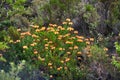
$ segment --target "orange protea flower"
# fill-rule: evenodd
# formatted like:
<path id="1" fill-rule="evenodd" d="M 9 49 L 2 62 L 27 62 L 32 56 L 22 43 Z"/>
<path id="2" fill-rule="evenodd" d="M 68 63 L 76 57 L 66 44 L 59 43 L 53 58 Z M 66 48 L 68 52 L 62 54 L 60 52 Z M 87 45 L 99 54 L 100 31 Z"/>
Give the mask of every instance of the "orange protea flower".
<path id="1" fill-rule="evenodd" d="M 55 32 L 55 29 L 52 29 L 49 31 L 54 32 Z"/>
<path id="2" fill-rule="evenodd" d="M 63 38 L 59 37 L 56 39 L 60 40 Z"/>
<path id="3" fill-rule="evenodd" d="M 66 34 L 65 33 L 64 37 L 70 36 L 70 33 Z"/>
<path id="4" fill-rule="evenodd" d="M 40 29 L 37 29 L 34 31 L 39 32 L 40 32 Z"/>
<path id="5" fill-rule="evenodd" d="M 62 68 L 61 65 L 59 68 L 63 69 Z"/>
<path id="6" fill-rule="evenodd" d="M 104 48 L 104 51 L 108 51 L 108 48 Z"/>
<path id="7" fill-rule="evenodd" d="M 43 40 L 47 41 L 49 39 L 46 38 Z"/>
<path id="8" fill-rule="evenodd" d="M 90 41 L 94 41 L 94 38 L 90 38 Z"/>
<path id="9" fill-rule="evenodd" d="M 63 22 L 62 24 L 67 24 L 67 22 Z"/>
<path id="10" fill-rule="evenodd" d="M 71 50 L 74 48 L 70 47 L 68 48 Z"/>
<path id="11" fill-rule="evenodd" d="M 27 46 L 23 46 L 23 49 L 27 49 L 28 47 Z"/>
<path id="12" fill-rule="evenodd" d="M 78 39 L 77 42 L 83 42 L 83 40 L 82 39 Z"/>
<path id="13" fill-rule="evenodd" d="M 78 31 L 74 31 L 74 34 L 78 34 Z"/>
<path id="14" fill-rule="evenodd" d="M 50 78 L 53 78 L 53 75 L 50 75 Z"/>
<path id="15" fill-rule="evenodd" d="M 38 54 L 38 51 L 36 50 L 35 49 L 34 54 Z"/>
<path id="16" fill-rule="evenodd" d="M 24 33 L 27 35 L 31 35 L 32 34 L 28 31 Z"/>
<path id="17" fill-rule="evenodd" d="M 64 63 L 64 61 L 62 60 L 59 62 Z"/>
<path id="18" fill-rule="evenodd" d="M 50 27 L 54 26 L 52 25 L 54 24 L 49 24 Z"/>
<path id="19" fill-rule="evenodd" d="M 90 54 L 86 56 L 90 57 L 93 55 Z"/>
<path id="20" fill-rule="evenodd" d="M 69 31 L 73 31 L 75 29 L 71 27 L 68 27 L 67 30 Z"/>
<path id="21" fill-rule="evenodd" d="M 39 30 L 43 31 L 47 28 L 45 27 L 43 27 Z"/>
<path id="22" fill-rule="evenodd" d="M 55 47 L 51 47 L 52 50 L 56 48 Z"/>
<path id="23" fill-rule="evenodd" d="M 39 26 L 35 25 L 33 26 L 31 27 L 33 28 L 39 28 Z"/>
<path id="24" fill-rule="evenodd" d="M 26 35 L 25 34 L 24 32 L 19 34 L 22 36 Z"/>
<path id="25" fill-rule="evenodd" d="M 54 24 L 53 23 L 53 27 L 56 27 L 58 25 Z"/>
<path id="26" fill-rule="evenodd" d="M 30 46 L 34 46 L 36 45 L 32 43 L 31 45 L 30 43 Z"/>
<path id="27" fill-rule="evenodd" d="M 57 68 L 58 71 L 62 70 L 60 69 L 62 68 Z"/>
<path id="28" fill-rule="evenodd" d="M 64 43 L 69 44 L 73 44 L 73 42 L 67 41 Z"/>
<path id="29" fill-rule="evenodd" d="M 13 43 L 13 40 L 8 41 L 11 43 Z"/>
<path id="30" fill-rule="evenodd" d="M 50 41 L 47 43 L 51 44 L 54 42 Z"/>
<path id="31" fill-rule="evenodd" d="M 58 70 L 58 71 L 62 69 L 62 67 L 60 67 L 56 69 Z"/>
<path id="32" fill-rule="evenodd" d="M 59 32 L 55 31 L 54 34 L 59 34 Z"/>
<path id="33" fill-rule="evenodd" d="M 64 69 L 67 70 L 68 69 L 65 65 Z"/>
<path id="34" fill-rule="evenodd" d="M 83 53 L 79 51 L 79 52 L 76 53 L 79 55 L 81 55 Z"/>
<path id="35" fill-rule="evenodd" d="M 79 35 L 75 36 L 80 39 L 84 39 L 84 37 L 82 36 L 77 36 Z"/>
<path id="36" fill-rule="evenodd" d="M 70 61 L 70 58 L 66 58 L 65 60 L 66 62 Z"/>
<path id="37" fill-rule="evenodd" d="M 21 29 L 17 29 L 18 32 L 22 30 Z"/>
<path id="38" fill-rule="evenodd" d="M 48 50 L 48 47 L 45 47 L 46 50 Z"/>
<path id="39" fill-rule="evenodd" d="M 64 50 L 62 49 L 64 48 L 59 48 L 60 51 Z"/>
<path id="40" fill-rule="evenodd" d="M 74 46 L 74 49 L 78 49 L 78 46 Z"/>
<path id="41" fill-rule="evenodd" d="M 63 27 L 61 26 L 56 27 L 59 29 L 60 29 Z"/>
<path id="42" fill-rule="evenodd" d="M 85 43 L 89 45 L 91 43 L 88 41 Z"/>
<path id="43" fill-rule="evenodd" d="M 20 40 L 16 40 L 16 42 L 20 42 Z"/>
<path id="44" fill-rule="evenodd" d="M 49 27 L 45 30 L 49 31 L 50 29 L 50 27 Z"/>
<path id="45" fill-rule="evenodd" d="M 89 39 L 85 39 L 85 41 L 89 41 Z"/>
<path id="46" fill-rule="evenodd" d="M 50 70 L 51 69 L 54 67 L 50 66 Z"/>
<path id="47" fill-rule="evenodd" d="M 20 36 L 20 38 L 24 38 L 24 36 Z"/>
<path id="48" fill-rule="evenodd" d="M 42 61 L 45 61 L 45 58 L 40 58 L 42 57 L 38 56 L 38 59 Z"/>
<path id="49" fill-rule="evenodd" d="M 72 22 L 67 23 L 70 25 L 71 25 L 74 23 Z"/>
<path id="50" fill-rule="evenodd" d="M 71 21 L 68 17 L 66 20 L 66 21 L 70 22 Z"/>
<path id="51" fill-rule="evenodd" d="M 65 30 L 65 28 L 61 28 L 61 30 Z"/>
<path id="52" fill-rule="evenodd" d="M 81 61 L 81 57 L 77 57 L 79 61 L 80 59 Z"/>
<path id="53" fill-rule="evenodd" d="M 67 52 L 68 55 L 72 53 L 71 52 Z"/>
<path id="54" fill-rule="evenodd" d="M 49 61 L 48 66 L 52 66 L 52 63 L 50 62 Z"/>
<path id="55" fill-rule="evenodd" d="M 34 38 L 38 38 L 38 36 L 34 34 L 31 36 Z"/>
<path id="56" fill-rule="evenodd" d="M 48 44 L 43 45 L 46 47 L 47 47 L 50 45 Z"/>

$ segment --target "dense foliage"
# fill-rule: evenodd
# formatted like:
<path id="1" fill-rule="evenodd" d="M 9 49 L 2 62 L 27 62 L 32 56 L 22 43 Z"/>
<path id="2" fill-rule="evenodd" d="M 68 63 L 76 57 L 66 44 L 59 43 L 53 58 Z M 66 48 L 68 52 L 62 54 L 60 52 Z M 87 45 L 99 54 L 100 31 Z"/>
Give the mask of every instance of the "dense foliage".
<path id="1" fill-rule="evenodd" d="M 0 3 L 0 80 L 120 80 L 120 61 L 120 4 L 120 0 L 1 0 Z"/>

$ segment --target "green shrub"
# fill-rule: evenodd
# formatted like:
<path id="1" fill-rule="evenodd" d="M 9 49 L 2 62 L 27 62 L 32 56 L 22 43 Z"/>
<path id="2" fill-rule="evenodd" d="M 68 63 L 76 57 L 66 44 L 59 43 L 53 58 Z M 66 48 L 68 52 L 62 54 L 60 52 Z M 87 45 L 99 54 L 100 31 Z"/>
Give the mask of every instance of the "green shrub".
<path id="1" fill-rule="evenodd" d="M 0 50 L 3 50 L 9 48 L 6 43 L 2 42 L 0 42 Z"/>
<path id="2" fill-rule="evenodd" d="M 55 23 L 59 24 L 67 18 L 70 17 L 68 18 L 72 18 L 76 15 L 73 14 L 77 13 L 73 11 L 75 10 L 73 10 L 75 5 L 79 2 L 81 1 L 77 0 L 56 0 L 58 1 L 54 0 L 44 0 L 46 1 L 33 0 L 32 2 L 33 6 L 31 8 L 32 13 L 36 13 L 37 14 L 33 20 L 35 21 L 32 21 L 38 24 L 42 23 L 40 24 L 49 23 Z M 45 16 L 47 17 L 44 17 Z"/>
<path id="3" fill-rule="evenodd" d="M 0 42 L 0 51 L 4 50 L 9 48 L 7 44 L 8 43 L 2 42 Z M 3 56 L 1 52 L 0 54 L 0 61 L 6 62 L 6 60 Z"/>
<path id="4" fill-rule="evenodd" d="M 18 73 L 24 68 L 25 63 L 24 59 L 22 62 L 21 60 L 21 63 L 17 65 L 16 65 L 12 62 L 10 63 L 10 67 L 11 67 L 9 72 L 6 72 L 3 70 L 0 71 L 0 80 L 21 80 L 19 76 L 18 77 Z"/>
<path id="5" fill-rule="evenodd" d="M 29 9 L 23 5 L 25 5 L 26 0 L 19 0 L 15 1 L 11 0 L 1 0 L 0 5 L 1 9 L 0 20 L 0 28 L 1 30 L 6 29 L 7 29 L 11 26 L 20 27 L 28 27 L 29 23 L 29 21 L 26 16 L 23 16 L 24 13 L 24 15 L 28 13 L 30 9 Z"/>
<path id="6" fill-rule="evenodd" d="M 0 80 L 20 80 L 20 78 L 13 76 L 12 76 L 8 73 L 3 72 L 5 71 L 1 71 L 0 74 Z"/>
<path id="7" fill-rule="evenodd" d="M 112 64 L 119 69 L 120 69 L 120 64 L 119 60 L 120 52 L 120 44 L 117 42 L 115 42 L 115 45 L 118 56 L 117 57 L 113 56 L 112 57 Z"/>
<path id="8" fill-rule="evenodd" d="M 8 34 L 7 31 L 3 30 L 1 31 L 0 32 L 0 42 L 7 42 L 11 39 L 10 38 Z"/>
<path id="9" fill-rule="evenodd" d="M 17 32 L 17 28 L 13 27 L 9 27 L 11 28 L 8 28 L 8 34 L 13 41 L 18 40 L 20 37 L 20 35 L 18 31 Z"/>
<path id="10" fill-rule="evenodd" d="M 87 54 L 92 55 L 86 59 L 87 64 L 82 63 L 88 68 L 86 68 L 88 73 L 87 73 L 86 77 L 87 79 L 85 80 L 95 80 L 101 78 L 103 80 L 109 79 L 107 74 L 110 73 L 108 74 L 113 75 L 114 70 L 114 66 L 112 66 L 111 62 L 110 64 L 110 59 L 108 55 L 107 53 L 106 55 L 107 48 L 102 47 L 95 44 L 91 45 L 89 48 L 89 52 L 88 50 Z"/>
<path id="11" fill-rule="evenodd" d="M 115 45 L 117 53 L 120 55 L 120 44 L 117 42 L 115 42 Z"/>

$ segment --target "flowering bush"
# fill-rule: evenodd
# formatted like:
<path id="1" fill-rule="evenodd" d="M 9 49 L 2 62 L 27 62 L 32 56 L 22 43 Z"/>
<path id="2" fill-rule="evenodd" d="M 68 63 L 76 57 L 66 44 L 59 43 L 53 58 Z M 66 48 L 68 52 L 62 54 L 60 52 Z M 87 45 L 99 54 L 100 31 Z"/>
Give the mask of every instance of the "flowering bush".
<path id="1" fill-rule="evenodd" d="M 89 40 L 84 38 L 83 36 L 79 36 L 78 33 L 78 31 L 75 31 L 72 27 L 68 27 L 73 23 L 69 21 L 71 20 L 67 18 L 65 22 L 63 22 L 63 26 L 59 26 L 55 24 L 49 24 L 49 26 L 48 28 L 44 27 L 40 27 L 36 25 L 32 26 L 30 31 L 24 32 L 23 32 L 19 29 L 17 29 L 20 35 L 20 39 L 13 42 L 13 40 L 10 40 L 10 47 L 9 52 L 11 53 L 7 54 L 11 57 L 7 58 L 11 61 L 12 60 L 18 61 L 21 60 L 25 60 L 32 64 L 36 67 L 38 67 L 50 76 L 50 78 L 54 78 L 55 77 L 66 80 L 75 78 L 78 79 L 84 74 L 81 73 L 82 69 L 81 71 L 78 65 L 77 67 L 77 60 L 82 58 L 76 56 L 81 55 L 81 50 L 87 45 L 85 44 L 90 44 Z M 90 40 L 94 41 L 93 40 L 92 37 Z"/>

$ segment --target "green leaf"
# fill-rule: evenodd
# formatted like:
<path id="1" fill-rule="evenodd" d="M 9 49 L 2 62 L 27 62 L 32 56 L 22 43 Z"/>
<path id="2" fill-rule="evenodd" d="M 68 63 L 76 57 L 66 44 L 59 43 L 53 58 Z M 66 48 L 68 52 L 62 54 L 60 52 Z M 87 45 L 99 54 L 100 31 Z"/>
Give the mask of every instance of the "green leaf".
<path id="1" fill-rule="evenodd" d="M 6 0 L 7 3 L 12 4 L 13 2 L 13 0 Z"/>
<path id="2" fill-rule="evenodd" d="M 0 50 L 2 50 L 6 48 L 9 48 L 6 43 L 0 42 Z"/>
<path id="3" fill-rule="evenodd" d="M 0 61 L 6 62 L 6 59 L 4 57 L 0 57 Z"/>

